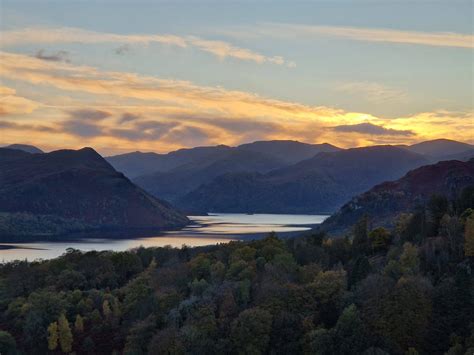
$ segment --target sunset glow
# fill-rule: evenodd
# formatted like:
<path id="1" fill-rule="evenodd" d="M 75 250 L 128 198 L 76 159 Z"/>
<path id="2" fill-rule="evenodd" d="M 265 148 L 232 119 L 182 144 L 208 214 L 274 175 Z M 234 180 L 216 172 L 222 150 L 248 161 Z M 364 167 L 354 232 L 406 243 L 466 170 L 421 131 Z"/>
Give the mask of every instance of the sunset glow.
<path id="1" fill-rule="evenodd" d="M 144 13 L 153 8 L 157 18 L 155 22 L 146 16 L 143 23 L 121 24 L 128 7 L 118 5 L 105 23 L 93 25 L 95 16 L 105 15 L 107 0 L 94 8 L 94 2 L 55 3 L 51 15 L 46 10 L 53 5 L 43 0 L 37 3 L 4 1 L 1 18 L 0 49 L 0 124 L 2 144 L 25 143 L 37 145 L 46 150 L 92 146 L 106 155 L 134 150 L 165 152 L 184 147 L 221 144 L 234 145 L 257 140 L 292 139 L 312 143 L 326 142 L 342 147 L 350 147 L 377 144 L 406 144 L 442 137 L 473 143 L 472 78 L 460 72 L 470 72 L 473 37 L 469 32 L 469 21 L 459 13 L 446 13 L 447 20 L 441 29 L 423 21 L 414 28 L 414 22 L 397 15 L 396 28 L 389 27 L 390 18 L 382 18 L 372 25 L 358 26 L 351 21 L 342 26 L 337 18 L 322 20 L 319 14 L 311 24 L 304 18 L 295 18 L 294 23 L 278 22 L 279 12 L 290 5 L 280 4 L 272 11 L 257 18 L 234 19 L 227 9 L 215 8 L 221 20 L 213 24 L 204 17 L 185 26 L 181 23 L 170 24 L 164 19 L 180 12 L 184 5 L 166 5 L 161 12 L 159 2 L 133 9 L 131 13 Z M 252 10 L 250 4 L 238 5 L 239 12 L 246 14 Z M 77 9 L 92 16 L 88 21 L 75 14 Z M 358 56 L 361 51 L 367 51 L 368 61 L 362 62 Z M 443 9 L 440 5 L 429 10 L 439 14 Z M 58 13 L 65 15 L 60 20 L 52 15 Z M 412 77 L 418 77 L 417 84 L 412 86 Z M 179 21 L 187 22 L 185 14 Z M 331 64 L 329 57 L 337 57 Z"/>

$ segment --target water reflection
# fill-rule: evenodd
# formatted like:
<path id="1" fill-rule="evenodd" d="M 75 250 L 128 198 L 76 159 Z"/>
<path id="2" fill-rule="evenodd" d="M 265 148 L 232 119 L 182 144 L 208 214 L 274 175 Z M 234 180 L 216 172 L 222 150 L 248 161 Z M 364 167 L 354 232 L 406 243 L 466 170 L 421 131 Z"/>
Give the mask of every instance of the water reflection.
<path id="1" fill-rule="evenodd" d="M 207 216 L 190 216 L 191 224 L 182 230 L 163 233 L 149 238 L 133 238 L 132 234 L 130 238 L 120 239 L 84 239 L 76 241 L 59 242 L 43 241 L 31 243 L 0 243 L 6 247 L 11 247 L 11 249 L 0 250 L 0 261 L 5 262 L 18 259 L 25 259 L 29 260 L 54 258 L 63 254 L 67 248 L 73 248 L 85 251 L 98 250 L 107 250 L 122 251 L 141 246 L 148 247 L 161 247 L 165 246 L 180 247 L 184 245 L 191 246 L 200 246 L 224 243 L 234 239 L 249 239 L 261 237 L 272 231 L 279 233 L 284 233 L 304 231 L 310 229 L 312 225 L 320 224 L 328 216 L 306 215 L 283 215 L 261 214 L 250 215 L 242 214 L 211 214 Z"/>

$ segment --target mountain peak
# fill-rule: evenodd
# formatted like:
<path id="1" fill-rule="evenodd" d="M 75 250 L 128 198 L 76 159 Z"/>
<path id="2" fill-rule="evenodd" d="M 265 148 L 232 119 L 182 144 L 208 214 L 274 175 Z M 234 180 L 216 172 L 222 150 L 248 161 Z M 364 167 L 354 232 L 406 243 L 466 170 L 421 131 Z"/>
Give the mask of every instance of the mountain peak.
<path id="1" fill-rule="evenodd" d="M 4 147 L 4 148 L 20 150 L 25 152 L 33 154 L 37 154 L 44 153 L 42 150 L 32 145 L 24 144 L 11 144 L 9 145 Z"/>

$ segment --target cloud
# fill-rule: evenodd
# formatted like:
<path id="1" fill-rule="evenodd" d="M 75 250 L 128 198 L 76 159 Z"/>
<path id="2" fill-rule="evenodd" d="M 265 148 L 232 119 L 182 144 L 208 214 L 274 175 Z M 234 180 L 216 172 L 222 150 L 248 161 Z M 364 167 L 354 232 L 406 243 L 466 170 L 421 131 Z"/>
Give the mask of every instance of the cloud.
<path id="1" fill-rule="evenodd" d="M 126 44 L 124 44 L 118 47 L 114 50 L 114 53 L 118 55 L 123 55 L 131 51 L 131 49 L 130 45 Z"/>
<path id="2" fill-rule="evenodd" d="M 61 50 L 51 54 L 46 54 L 44 49 L 39 49 L 34 56 L 36 58 L 43 60 L 57 62 L 64 62 L 69 63 L 70 61 L 69 56 L 69 52 L 67 51 Z"/>
<path id="3" fill-rule="evenodd" d="M 73 119 L 81 119 L 89 121 L 100 121 L 106 118 L 111 116 L 111 113 L 103 110 L 87 109 L 76 109 L 78 110 L 73 110 L 68 112 L 68 115 Z"/>
<path id="4" fill-rule="evenodd" d="M 122 114 L 120 120 L 119 119 L 120 124 L 123 124 L 129 122 L 138 120 L 141 116 L 140 115 L 127 112 L 126 112 Z"/>
<path id="5" fill-rule="evenodd" d="M 378 83 L 365 81 L 366 82 L 353 82 L 338 84 L 335 88 L 336 91 L 348 93 L 354 95 L 363 96 L 367 100 L 376 103 L 381 103 L 397 101 L 404 101 L 407 99 L 407 95 L 404 91 L 392 88 Z"/>
<path id="6" fill-rule="evenodd" d="M 410 130 L 399 130 L 387 128 L 373 124 L 366 122 L 368 123 L 363 123 L 351 125 L 341 125 L 333 127 L 331 129 L 337 132 L 358 133 L 366 134 L 371 135 L 394 136 L 412 136 L 416 134 Z"/>
<path id="7" fill-rule="evenodd" d="M 336 116 L 343 111 L 324 107 L 317 107 L 266 98 L 248 92 L 226 90 L 219 87 L 210 87 L 198 86 L 186 81 L 171 80 L 128 73 L 100 71 L 96 68 L 83 66 L 76 66 L 65 63 L 51 63 L 18 54 L 0 52 L 0 59 L 2 63 L 0 67 L 0 74 L 10 79 L 51 86 L 64 90 L 78 92 L 83 92 L 96 95 L 106 95 L 118 98 L 126 98 L 165 103 L 171 103 L 182 106 L 186 105 L 194 109 L 212 109 L 220 111 L 221 115 L 232 112 L 231 116 L 252 117 L 263 115 L 276 119 L 281 118 L 287 119 L 290 113 L 293 119 L 310 119 L 312 115 L 323 118 Z"/>
<path id="8" fill-rule="evenodd" d="M 264 36 L 288 38 L 317 37 L 328 37 L 346 39 L 360 41 L 393 43 L 417 45 L 429 46 L 463 48 L 474 48 L 474 36 L 471 34 L 466 34 L 450 32 L 428 32 L 412 31 L 378 28 L 345 27 L 337 26 L 325 26 L 279 23 L 263 23 L 251 29 L 247 29 L 225 32 L 228 34 L 239 37 L 258 36 Z"/>
<path id="9" fill-rule="evenodd" d="M 62 130 L 66 132 L 77 136 L 84 137 L 92 137 L 103 136 L 104 132 L 100 126 L 91 123 L 78 120 L 69 120 L 62 122 L 61 127 L 62 125 Z"/>
<path id="10" fill-rule="evenodd" d="M 5 129 L 10 129 L 18 131 L 31 131 L 40 132 L 57 133 L 60 131 L 54 127 L 44 125 L 40 125 L 29 123 L 19 123 L 10 121 L 0 120 L 0 128 Z"/>
<path id="11" fill-rule="evenodd" d="M 148 45 L 156 43 L 166 45 L 174 46 L 182 48 L 191 47 L 210 53 L 220 58 L 232 58 L 245 61 L 252 61 L 258 63 L 268 63 L 293 67 L 295 66 L 294 62 L 286 62 L 284 58 L 280 56 L 267 56 L 249 49 L 238 47 L 224 41 L 210 40 L 203 39 L 195 36 L 181 36 L 165 34 L 124 34 L 104 33 L 75 28 L 64 27 L 62 28 L 27 28 L 19 30 L 4 31 L 1 33 L 2 39 L 2 47 L 6 47 L 24 44 L 37 44 L 79 43 L 86 44 L 115 43 L 122 44 L 113 51 L 117 54 L 122 55 L 129 51 L 132 44 L 143 45 Z"/>
<path id="12" fill-rule="evenodd" d="M 420 113 L 405 117 L 387 118 L 379 117 L 366 113 L 351 112 L 331 107 L 305 105 L 300 103 L 274 99 L 247 92 L 216 87 L 200 86 L 187 81 L 171 80 L 125 72 L 115 72 L 61 62 L 50 62 L 19 54 L 0 52 L 0 75 L 6 79 L 29 84 L 38 91 L 58 90 L 64 96 L 74 97 L 69 110 L 62 106 L 42 105 L 40 109 L 27 116 L 27 120 L 47 120 L 64 135 L 33 134 L 32 144 L 44 145 L 53 140 L 59 149 L 66 142 L 80 146 L 87 144 L 92 146 L 166 151 L 202 144 L 222 144 L 235 145 L 253 140 L 274 139 L 294 139 L 315 143 L 328 142 L 342 146 L 358 146 L 372 144 L 407 143 L 442 137 L 472 142 L 473 120 L 472 111 L 458 112 L 441 111 Z M 11 142 L 24 133 L 12 127 L 2 131 Z M 15 92 L 7 88 L 0 91 L 10 94 Z"/>
<path id="13" fill-rule="evenodd" d="M 16 95 L 16 90 L 8 87 L 0 86 L 0 116 L 10 115 L 27 114 L 32 112 L 40 107 L 40 103 L 20 96 Z"/>
<path id="14" fill-rule="evenodd" d="M 179 127 L 170 131 L 166 138 L 168 140 L 173 141 L 177 141 L 186 142 L 190 145 L 193 146 L 205 144 L 209 141 L 210 136 L 208 132 L 202 128 L 190 126 L 186 126 L 182 127 Z"/>
<path id="15" fill-rule="evenodd" d="M 224 41 L 206 40 L 192 36 L 187 37 L 187 39 L 190 44 L 199 49 L 215 55 L 220 58 L 230 57 L 246 61 L 253 61 L 260 64 L 265 63 L 270 63 L 280 65 L 286 64 L 289 67 L 293 67 L 297 65 L 293 62 L 286 62 L 284 58 L 280 56 L 269 57 L 248 49 L 236 47 Z"/>

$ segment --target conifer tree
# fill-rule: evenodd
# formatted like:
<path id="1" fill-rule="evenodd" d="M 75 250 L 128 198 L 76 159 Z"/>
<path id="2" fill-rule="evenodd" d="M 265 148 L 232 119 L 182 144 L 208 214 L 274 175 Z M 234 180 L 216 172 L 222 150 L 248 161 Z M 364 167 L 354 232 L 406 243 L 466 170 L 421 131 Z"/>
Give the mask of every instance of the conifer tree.
<path id="1" fill-rule="evenodd" d="M 59 335 L 58 334 L 58 324 L 57 322 L 53 322 L 47 327 L 48 333 L 48 349 L 52 351 L 53 351 L 57 348 L 58 344 Z"/>
<path id="2" fill-rule="evenodd" d="M 65 353 L 68 353 L 72 351 L 73 337 L 68 320 L 67 319 L 64 314 L 61 314 L 61 315 L 58 320 L 59 343 L 62 351 Z"/>

